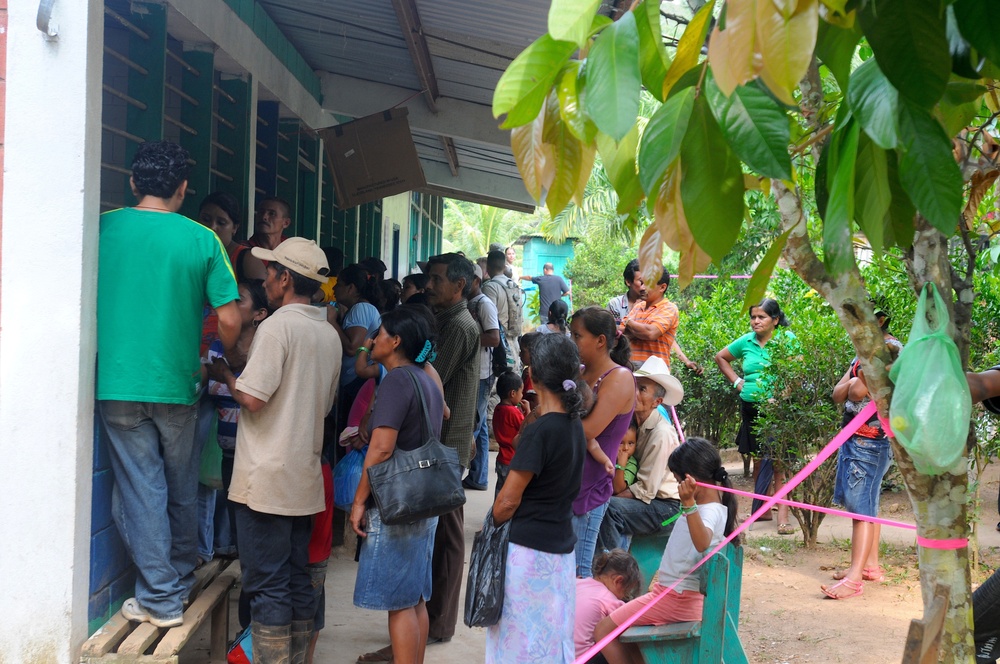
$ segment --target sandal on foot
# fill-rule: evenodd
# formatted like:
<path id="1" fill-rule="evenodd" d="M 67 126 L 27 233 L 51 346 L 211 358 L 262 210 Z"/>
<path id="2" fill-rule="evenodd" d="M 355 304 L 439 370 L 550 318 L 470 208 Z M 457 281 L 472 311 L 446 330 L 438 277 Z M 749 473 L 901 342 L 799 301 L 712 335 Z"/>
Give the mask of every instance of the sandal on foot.
<path id="1" fill-rule="evenodd" d="M 374 662 L 391 663 L 393 659 L 392 645 L 389 645 L 378 650 L 361 655 L 357 660 L 358 664 Z"/>
<path id="2" fill-rule="evenodd" d="M 862 577 L 863 581 L 877 582 L 881 582 L 885 580 L 885 570 L 881 566 L 877 567 L 864 567 Z"/>
<path id="3" fill-rule="evenodd" d="M 885 580 L 885 570 L 880 567 L 867 567 L 862 569 L 862 580 L 872 582 L 881 582 Z M 835 571 L 831 576 L 835 580 L 839 580 L 843 579 L 848 575 L 850 568 Z"/>
<path id="4" fill-rule="evenodd" d="M 853 597 L 863 594 L 863 583 L 859 581 L 854 581 L 846 577 L 839 582 L 829 587 L 821 584 L 821 591 L 829 598 L 837 600 L 847 599 Z M 841 586 L 845 586 L 851 593 L 844 595 L 838 595 L 834 591 Z"/>
<path id="5" fill-rule="evenodd" d="M 795 533 L 796 529 L 791 525 L 787 523 L 779 523 L 777 527 L 777 533 L 780 535 L 791 535 Z"/>

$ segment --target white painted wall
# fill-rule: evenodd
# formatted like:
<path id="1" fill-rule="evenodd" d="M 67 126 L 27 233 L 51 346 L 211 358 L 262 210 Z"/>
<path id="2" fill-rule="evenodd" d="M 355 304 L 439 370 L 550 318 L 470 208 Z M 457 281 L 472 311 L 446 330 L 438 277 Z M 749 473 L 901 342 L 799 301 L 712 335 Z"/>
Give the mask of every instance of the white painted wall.
<path id="1" fill-rule="evenodd" d="M 409 257 L 411 232 L 410 231 L 410 191 L 383 199 L 382 206 L 383 215 L 382 220 L 382 240 L 381 257 L 384 263 L 390 268 L 389 274 L 391 274 L 392 267 L 390 263 L 392 256 L 393 226 L 397 224 L 400 228 L 400 246 L 397 264 L 397 273 L 400 279 L 410 273 L 410 262 Z"/>
<path id="2" fill-rule="evenodd" d="M 100 172 L 103 6 L 101 0 L 54 3 L 59 38 L 48 42 L 35 25 L 38 2 L 9 3 L 5 152 L 0 300 L 0 454 L 4 469 L 0 490 L 0 662 L 78 662 L 80 644 L 86 639 L 93 432 L 96 284 Z"/>

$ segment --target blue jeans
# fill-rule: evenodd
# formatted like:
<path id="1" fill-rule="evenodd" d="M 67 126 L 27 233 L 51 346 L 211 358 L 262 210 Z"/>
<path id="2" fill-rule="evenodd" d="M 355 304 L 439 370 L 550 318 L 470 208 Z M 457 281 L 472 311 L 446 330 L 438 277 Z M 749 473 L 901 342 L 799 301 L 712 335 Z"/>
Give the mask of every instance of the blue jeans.
<path id="1" fill-rule="evenodd" d="M 980 587 L 975 590 L 972 596 L 974 623 L 974 637 L 976 648 L 976 663 L 996 662 L 1000 654 L 1000 572 L 994 572 Z"/>
<path id="2" fill-rule="evenodd" d="M 141 606 L 156 618 L 169 619 L 183 615 L 183 605 L 195 581 L 194 572 L 197 554 L 197 489 L 201 450 L 194 440 L 197 406 L 123 401 L 99 401 L 100 416 L 107 433 L 109 454 L 115 480 L 112 502 L 112 513 L 124 543 L 137 567 L 135 594 Z"/>
<path id="3" fill-rule="evenodd" d="M 486 378 L 479 381 L 477 404 L 478 425 L 474 432 L 474 436 L 476 444 L 476 453 L 470 464 L 467 479 L 477 486 L 486 487 L 488 483 L 489 459 L 489 424 L 486 418 L 489 395 L 491 390 L 493 378 Z"/>
<path id="4" fill-rule="evenodd" d="M 217 491 L 211 487 L 198 483 L 198 557 L 205 562 L 212 560 L 214 556 L 215 520 Z"/>
<path id="5" fill-rule="evenodd" d="M 844 506 L 848 512 L 873 517 L 878 516 L 882 480 L 888 470 L 892 457 L 890 442 L 884 438 L 871 439 L 856 435 L 847 440 L 838 452 L 835 483 L 834 501 Z"/>
<path id="6" fill-rule="evenodd" d="M 310 620 L 314 618 L 316 598 L 308 565 L 308 546 L 312 533 L 313 516 L 283 516 L 258 512 L 242 504 L 236 504 L 235 508 L 244 594 L 248 596 L 252 621 L 267 626 L 289 625 L 294 620 Z"/>
<path id="7" fill-rule="evenodd" d="M 598 549 L 603 552 L 616 548 L 628 548 L 632 535 L 668 535 L 672 532 L 673 524 L 665 527 L 661 524 L 679 511 L 680 506 L 679 501 L 672 499 L 654 499 L 648 504 L 639 499 L 631 498 L 612 497 L 609 503 L 607 512 L 602 522 L 598 539 Z"/>
<path id="8" fill-rule="evenodd" d="M 592 566 L 600 528 L 609 503 L 604 503 L 581 515 L 574 515 L 572 521 L 573 528 L 577 539 L 575 547 L 576 567 L 576 576 L 583 578 L 592 578 Z"/>

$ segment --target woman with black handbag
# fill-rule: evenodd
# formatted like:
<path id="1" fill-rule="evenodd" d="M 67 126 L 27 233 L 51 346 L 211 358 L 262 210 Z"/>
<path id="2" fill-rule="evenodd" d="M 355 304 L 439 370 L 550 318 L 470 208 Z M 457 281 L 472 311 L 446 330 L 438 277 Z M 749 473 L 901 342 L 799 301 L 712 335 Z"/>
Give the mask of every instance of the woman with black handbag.
<path id="1" fill-rule="evenodd" d="M 384 524 L 373 499 L 367 469 L 391 458 L 396 450 L 416 450 L 424 445 L 425 432 L 436 439 L 440 434 L 443 417 L 443 393 L 424 369 L 425 364 L 433 359 L 436 334 L 433 314 L 423 305 L 402 305 L 382 316 L 382 325 L 369 354 L 389 371 L 378 389 L 370 420 L 370 442 L 361 479 L 355 495 L 350 517 L 351 526 L 362 539 L 354 597 L 354 606 L 375 610 L 387 610 L 392 660 L 398 664 L 422 664 L 428 632 L 428 619 L 425 604 L 431 593 L 431 563 L 437 516 L 395 525 Z"/>
<path id="2" fill-rule="evenodd" d="M 519 663 L 527 661 L 543 661 L 549 664 L 569 663 L 574 660 L 575 560 L 572 504 L 580 489 L 583 463 L 587 442 L 580 418 L 590 397 L 590 389 L 579 373 L 580 361 L 576 346 L 566 336 L 553 334 L 540 337 L 532 348 L 531 378 L 539 398 L 540 417 L 522 430 L 518 447 L 511 461 L 509 474 L 492 508 L 493 521 L 498 525 L 511 520 L 505 568 L 504 597 L 499 623 L 487 628 L 486 663 Z"/>

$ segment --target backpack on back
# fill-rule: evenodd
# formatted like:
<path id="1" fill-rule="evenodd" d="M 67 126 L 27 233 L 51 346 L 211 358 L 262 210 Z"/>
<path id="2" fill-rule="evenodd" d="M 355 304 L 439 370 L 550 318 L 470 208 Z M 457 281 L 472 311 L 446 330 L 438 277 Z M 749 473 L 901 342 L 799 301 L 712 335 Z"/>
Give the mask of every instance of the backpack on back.
<path id="1" fill-rule="evenodd" d="M 491 349 L 491 363 L 490 367 L 491 375 L 495 377 L 513 368 L 515 364 L 515 360 L 506 336 L 504 325 L 498 321 L 499 330 L 499 344 Z M 482 331 L 482 325 L 479 313 L 481 299 L 477 298 L 468 302 L 468 307 L 470 312 L 476 322 Z"/>
<path id="2" fill-rule="evenodd" d="M 516 335 L 520 335 L 523 327 L 523 315 L 524 293 L 517 283 L 507 277 L 502 284 L 491 279 L 483 284 L 483 291 L 488 290 L 498 296 L 502 294 L 507 303 L 507 320 L 504 327 Z"/>

